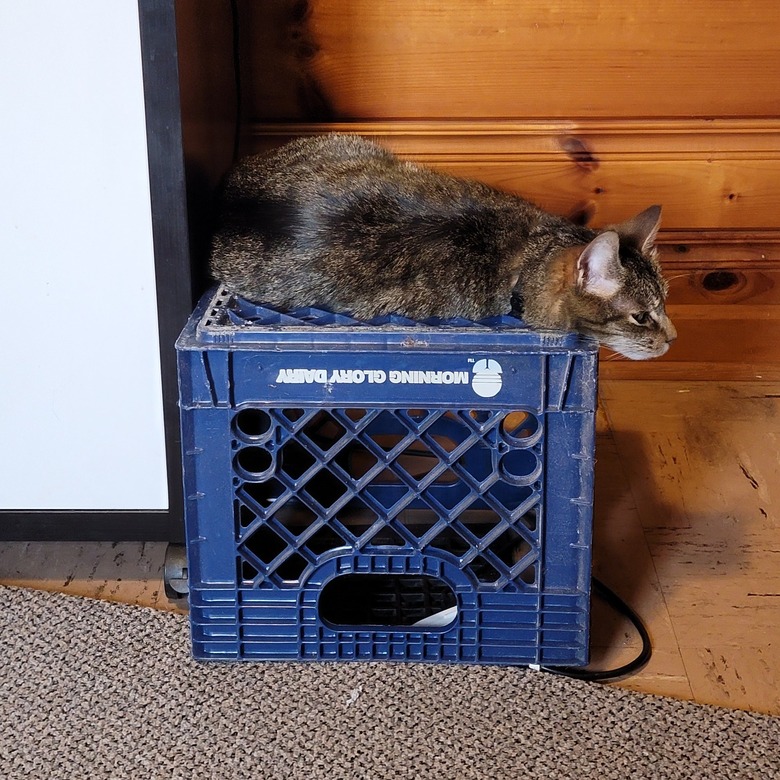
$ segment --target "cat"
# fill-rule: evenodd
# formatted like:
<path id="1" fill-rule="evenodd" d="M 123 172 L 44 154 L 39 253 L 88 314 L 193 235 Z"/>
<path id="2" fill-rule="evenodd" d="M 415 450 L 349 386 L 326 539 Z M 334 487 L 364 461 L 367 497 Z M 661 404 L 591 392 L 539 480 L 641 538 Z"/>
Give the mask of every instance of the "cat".
<path id="1" fill-rule="evenodd" d="M 677 334 L 664 309 L 667 290 L 653 246 L 660 222 L 661 207 L 652 206 L 626 222 L 596 231 L 546 212 L 522 198 L 474 181 L 456 178 L 399 158 L 388 150 L 357 135 L 333 134 L 297 139 L 268 154 L 245 158 L 225 177 L 218 226 L 213 238 L 210 263 L 211 275 L 231 291 L 254 302 L 290 309 L 312 306 L 349 313 L 363 320 L 394 312 L 414 319 L 462 317 L 473 320 L 512 312 L 534 328 L 579 331 L 632 360 L 664 355 Z"/>

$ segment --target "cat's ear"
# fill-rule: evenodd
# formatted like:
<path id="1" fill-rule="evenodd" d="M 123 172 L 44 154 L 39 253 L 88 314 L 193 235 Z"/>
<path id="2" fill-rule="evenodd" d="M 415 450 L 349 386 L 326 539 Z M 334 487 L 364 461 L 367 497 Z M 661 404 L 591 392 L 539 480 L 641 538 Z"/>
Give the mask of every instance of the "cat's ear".
<path id="1" fill-rule="evenodd" d="M 622 268 L 619 257 L 619 237 L 617 233 L 611 230 L 600 234 L 585 247 L 577 259 L 576 274 L 577 286 L 584 292 L 600 298 L 609 298 L 619 290 L 622 282 Z"/>
<path id="2" fill-rule="evenodd" d="M 652 249 L 660 226 L 661 212 L 661 205 L 655 205 L 646 209 L 633 218 L 617 225 L 610 226 L 610 230 L 616 231 L 624 241 L 633 245 L 643 253 L 647 253 Z"/>

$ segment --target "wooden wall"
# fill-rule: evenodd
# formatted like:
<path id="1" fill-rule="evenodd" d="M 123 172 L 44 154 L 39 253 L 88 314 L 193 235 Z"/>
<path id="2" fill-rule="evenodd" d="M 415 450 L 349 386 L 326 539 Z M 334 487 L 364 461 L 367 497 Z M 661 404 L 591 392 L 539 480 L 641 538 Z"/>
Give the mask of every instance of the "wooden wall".
<path id="1" fill-rule="evenodd" d="M 726 378 L 780 378 L 780 7 L 774 0 L 715 1 L 635 0 L 628 2 L 583 3 L 578 0 L 313 0 L 239 0 L 243 152 L 257 151 L 303 133 L 349 130 L 379 139 L 404 156 L 516 192 L 557 213 L 566 214 L 596 226 L 622 219 L 653 203 L 663 204 L 662 260 L 671 284 L 669 308 L 681 335 L 666 358 L 647 364 L 605 361 L 606 375 Z"/>
<path id="2" fill-rule="evenodd" d="M 241 0 L 245 63 L 252 76 L 248 94 L 257 119 L 322 119 L 325 112 L 333 119 L 452 119 L 668 117 L 772 117 L 776 116 L 780 65 L 776 1 L 746 0 L 736 3 L 719 0 L 644 0 L 589 2 L 574 0 L 331 0 Z"/>
<path id="3" fill-rule="evenodd" d="M 187 187 L 190 246 L 193 262 L 193 291 L 196 298 L 212 283 L 205 272 L 212 230 L 213 194 L 225 171 L 233 161 L 237 119 L 233 35 L 234 27 L 230 0 L 176 0 L 175 5 L 177 33 L 183 144 Z"/>

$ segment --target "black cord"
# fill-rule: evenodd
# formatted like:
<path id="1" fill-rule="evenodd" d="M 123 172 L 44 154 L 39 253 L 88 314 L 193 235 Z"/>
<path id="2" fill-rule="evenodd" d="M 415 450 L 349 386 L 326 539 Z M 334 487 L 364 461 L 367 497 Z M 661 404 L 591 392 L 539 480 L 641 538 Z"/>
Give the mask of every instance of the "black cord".
<path id="1" fill-rule="evenodd" d="M 652 643 L 648 632 L 640 617 L 615 593 L 594 576 L 591 576 L 592 593 L 600 598 L 619 614 L 628 618 L 635 628 L 642 641 L 642 648 L 638 656 L 630 662 L 611 670 L 590 670 L 577 667 L 558 667 L 538 666 L 540 670 L 557 675 L 585 681 L 605 683 L 619 681 L 635 674 L 645 667 L 652 657 Z M 406 449 L 403 454 L 412 454 L 425 457 L 435 457 L 430 451 Z"/>
<path id="2" fill-rule="evenodd" d="M 605 585 L 596 578 L 592 576 L 592 591 L 618 613 L 628 618 L 634 626 L 642 641 L 642 648 L 638 656 L 630 662 L 611 670 L 591 670 L 574 667 L 554 667 L 540 666 L 541 670 L 557 675 L 586 681 L 603 683 L 621 680 L 638 673 L 649 661 L 652 655 L 652 646 L 649 634 L 641 619 L 624 601 Z"/>

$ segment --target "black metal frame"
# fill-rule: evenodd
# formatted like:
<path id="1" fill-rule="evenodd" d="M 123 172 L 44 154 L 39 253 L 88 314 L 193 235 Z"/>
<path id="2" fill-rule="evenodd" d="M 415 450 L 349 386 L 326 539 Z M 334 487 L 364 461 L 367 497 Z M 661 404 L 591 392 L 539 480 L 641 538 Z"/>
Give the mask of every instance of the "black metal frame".
<path id="1" fill-rule="evenodd" d="M 156 511 L 64 510 L 0 510 L 0 540 L 112 540 L 181 541 L 183 537 L 183 502 L 175 342 L 191 311 L 193 302 L 181 122 L 174 0 L 138 0 L 145 103 L 158 316 L 169 505 L 167 510 Z"/>

